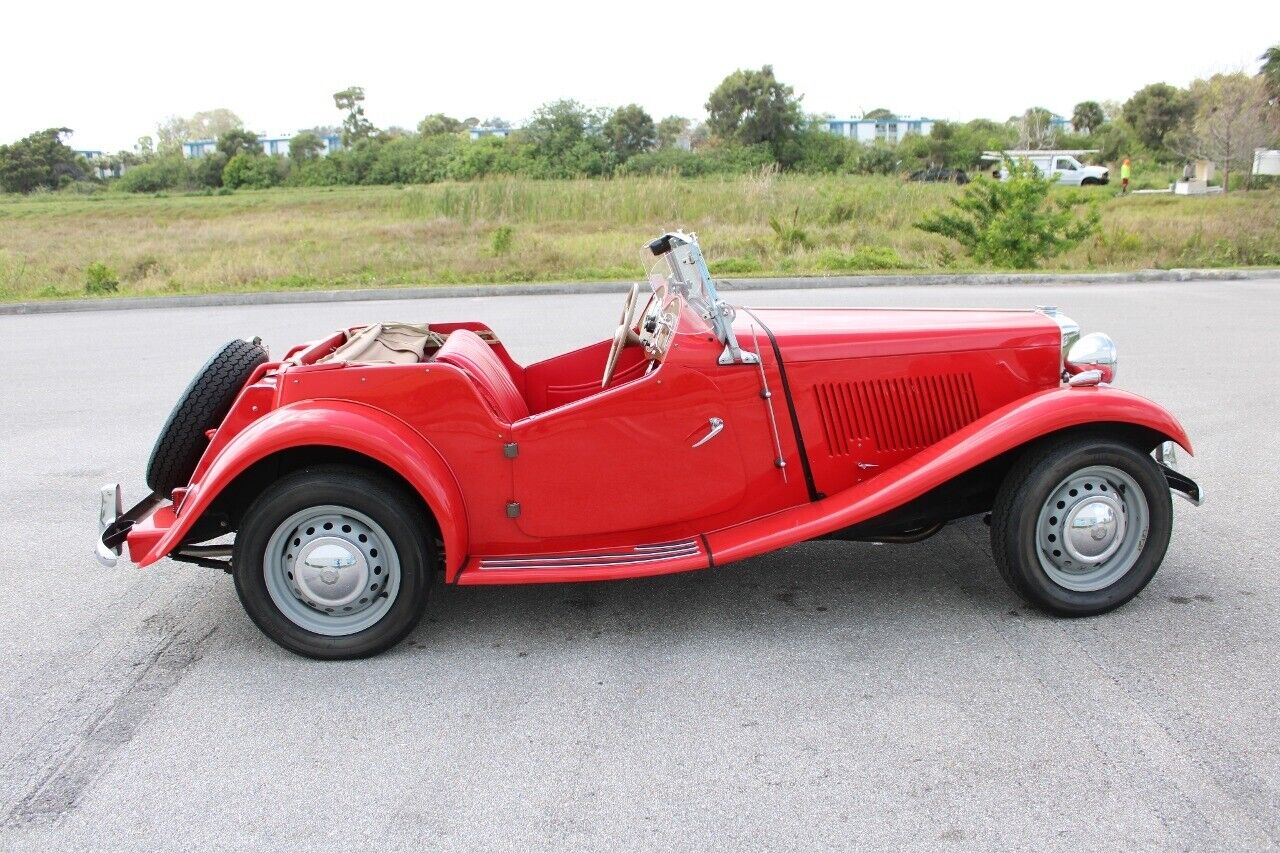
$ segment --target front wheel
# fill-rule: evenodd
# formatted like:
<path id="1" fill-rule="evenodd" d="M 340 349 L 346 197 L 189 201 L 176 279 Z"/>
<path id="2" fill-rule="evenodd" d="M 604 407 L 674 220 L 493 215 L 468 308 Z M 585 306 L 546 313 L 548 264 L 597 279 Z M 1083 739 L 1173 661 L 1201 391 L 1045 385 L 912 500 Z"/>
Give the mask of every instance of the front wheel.
<path id="1" fill-rule="evenodd" d="M 320 659 L 348 659 L 375 655 L 400 641 L 414 628 L 423 611 L 436 557 L 421 505 L 396 484 L 357 468 L 329 466 L 298 471 L 269 487 L 246 512 L 236 537 L 232 562 L 236 589 L 247 614 L 270 639 L 296 653 Z"/>
<path id="2" fill-rule="evenodd" d="M 1172 507 L 1168 484 L 1153 458 L 1126 444 L 1100 438 L 1068 438 L 1034 449 L 1013 466 L 999 492 L 992 511 L 991 534 L 993 557 L 1003 577 L 1021 596 L 1042 609 L 1058 615 L 1083 616 L 1104 613 L 1129 601 L 1150 581 L 1162 562 L 1172 531 Z"/>

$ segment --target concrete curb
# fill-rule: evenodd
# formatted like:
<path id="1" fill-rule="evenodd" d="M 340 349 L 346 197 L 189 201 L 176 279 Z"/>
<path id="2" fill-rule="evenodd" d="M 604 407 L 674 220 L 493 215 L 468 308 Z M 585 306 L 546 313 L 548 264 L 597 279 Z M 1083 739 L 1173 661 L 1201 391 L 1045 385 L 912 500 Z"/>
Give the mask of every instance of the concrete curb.
<path id="1" fill-rule="evenodd" d="M 0 315 L 13 315 L 145 309 L 396 300 L 472 297 L 598 293 L 619 290 L 620 282 L 533 283 L 498 285 L 453 285 L 429 287 L 395 287 L 326 291 L 271 291 L 162 297 L 129 297 L 10 303 L 0 304 Z M 1010 273 L 836 276 L 824 277 L 751 278 L 716 279 L 724 290 L 729 291 L 847 288 L 851 287 L 945 285 L 1070 284 L 1213 281 L 1280 278 L 1280 269 L 1174 269 L 1125 272 L 1069 273 Z"/>

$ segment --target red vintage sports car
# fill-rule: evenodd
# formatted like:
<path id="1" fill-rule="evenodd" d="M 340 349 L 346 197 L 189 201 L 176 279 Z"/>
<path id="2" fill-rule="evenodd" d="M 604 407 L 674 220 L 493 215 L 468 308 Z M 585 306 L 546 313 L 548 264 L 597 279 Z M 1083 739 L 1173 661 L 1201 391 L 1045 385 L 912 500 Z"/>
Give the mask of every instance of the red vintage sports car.
<path id="1" fill-rule="evenodd" d="M 1103 613 L 1126 602 L 1148 583 L 1163 559 L 1172 528 L 1171 491 L 1200 504 L 1200 487 L 1174 468 L 1173 446 L 1192 447 L 1174 416 L 1142 397 L 1115 388 L 1116 350 L 1105 334 L 1086 335 L 1057 310 L 803 309 L 733 307 L 721 299 L 694 236 L 668 232 L 647 246 L 657 261 L 638 323 L 639 285 L 633 285 L 612 338 L 529 366 L 515 364 L 495 333 L 479 322 L 355 327 L 293 348 L 274 361 L 259 341 L 231 341 L 198 372 L 160 433 L 146 473 L 151 494 L 125 513 L 118 484 L 103 488 L 98 557 L 113 566 L 124 545 L 140 567 L 167 557 L 230 571 L 247 614 L 274 642 L 317 659 L 378 654 L 406 636 L 420 617 L 435 573 L 451 584 L 513 584 L 621 579 L 711 568 L 815 538 L 886 542 L 921 541 L 954 519 L 988 513 L 994 561 L 1018 594 L 1051 613 L 1073 616 Z"/>

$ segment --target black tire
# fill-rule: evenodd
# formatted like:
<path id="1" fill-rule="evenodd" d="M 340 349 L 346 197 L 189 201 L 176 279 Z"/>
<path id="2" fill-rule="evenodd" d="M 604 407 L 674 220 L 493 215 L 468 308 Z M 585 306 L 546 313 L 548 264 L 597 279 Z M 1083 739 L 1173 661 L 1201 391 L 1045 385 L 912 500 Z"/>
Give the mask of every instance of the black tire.
<path id="1" fill-rule="evenodd" d="M 1100 185 L 1100 180 L 1091 177 L 1089 178 L 1084 178 L 1081 183 L 1081 186 L 1091 186 Z"/>
<path id="2" fill-rule="evenodd" d="M 401 641 L 416 626 L 425 608 L 429 588 L 436 566 L 436 552 L 429 519 L 419 499 L 397 484 L 356 466 L 321 466 L 295 472 L 272 485 L 257 498 L 244 515 L 233 547 L 232 570 L 237 593 L 248 616 L 270 639 L 286 649 L 311 658 L 330 660 L 363 658 L 380 653 Z M 353 509 L 373 519 L 387 533 L 398 556 L 401 583 L 395 601 L 378 622 L 359 632 L 342 636 L 330 636 L 305 629 L 286 616 L 273 600 L 267 586 L 265 571 L 267 545 L 276 529 L 298 511 L 322 505 L 335 505 Z"/>
<path id="3" fill-rule="evenodd" d="M 990 534 L 994 561 L 1005 581 L 1026 601 L 1052 614 L 1071 617 L 1098 615 L 1121 606 L 1140 592 L 1152 578 L 1163 560 L 1172 531 L 1172 506 L 1168 483 L 1152 457 L 1128 444 L 1108 438 L 1078 436 L 1052 440 L 1031 449 L 1012 466 L 999 491 L 992 510 Z M 1057 486 L 1074 473 L 1093 466 L 1110 466 L 1130 476 L 1142 490 L 1148 516 L 1145 540 L 1137 539 L 1137 558 L 1130 569 L 1105 587 L 1091 591 L 1071 590 L 1054 581 L 1041 563 L 1037 527 L 1041 511 Z"/>
<path id="4" fill-rule="evenodd" d="M 267 351 L 260 343 L 234 339 L 216 352 L 195 375 L 180 397 L 160 431 L 152 451 L 146 472 L 146 482 L 153 492 L 166 496 L 174 489 L 187 484 L 208 444 L 205 432 L 220 425 L 243 386 L 255 369 L 269 359 Z"/>

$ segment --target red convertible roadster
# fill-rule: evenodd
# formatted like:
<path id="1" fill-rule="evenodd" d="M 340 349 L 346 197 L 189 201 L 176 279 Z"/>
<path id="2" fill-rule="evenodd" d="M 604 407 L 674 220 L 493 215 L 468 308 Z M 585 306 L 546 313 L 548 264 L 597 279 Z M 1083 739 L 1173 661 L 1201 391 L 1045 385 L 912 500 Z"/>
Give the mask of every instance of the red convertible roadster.
<path id="1" fill-rule="evenodd" d="M 1057 310 L 754 309 L 722 301 L 695 238 L 676 231 L 647 245 L 656 262 L 645 304 L 634 284 L 613 337 L 526 367 L 515 363 L 495 333 L 479 322 L 354 327 L 293 348 L 274 361 L 259 341 L 232 340 L 199 371 L 161 431 L 147 469 L 149 496 L 125 512 L 118 484 L 103 488 L 97 554 L 112 566 L 125 545 L 139 567 L 166 557 L 230 571 L 247 614 L 270 638 L 292 651 L 320 658 L 352 658 L 381 652 L 407 635 L 419 619 L 436 573 L 449 584 L 512 584 L 620 579 L 711 568 L 815 538 L 895 542 L 923 540 L 954 519 L 986 513 L 995 563 L 1016 592 L 1044 610 L 1069 617 L 1102 613 L 1125 603 L 1149 582 L 1164 557 L 1172 526 L 1171 491 L 1199 504 L 1201 489 L 1174 467 L 1173 445 L 1192 451 L 1181 425 L 1159 405 L 1115 387 L 1116 350 L 1105 334 L 1086 335 Z"/>

